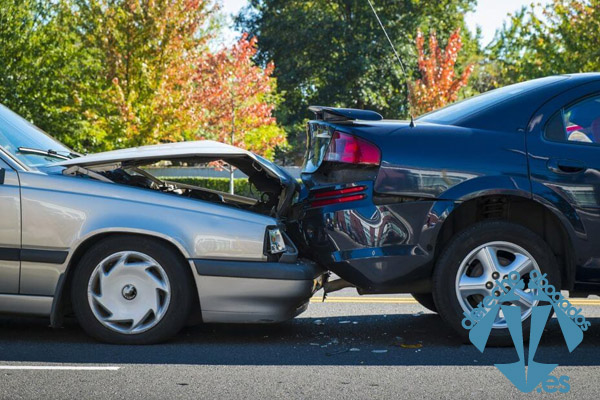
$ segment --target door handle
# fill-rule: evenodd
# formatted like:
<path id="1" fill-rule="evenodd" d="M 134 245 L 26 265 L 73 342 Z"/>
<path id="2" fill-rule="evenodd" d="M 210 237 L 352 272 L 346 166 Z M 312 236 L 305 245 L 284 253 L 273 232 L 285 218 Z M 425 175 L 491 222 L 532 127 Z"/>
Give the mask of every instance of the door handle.
<path id="1" fill-rule="evenodd" d="M 577 174 L 582 172 L 586 170 L 586 165 L 582 162 L 577 160 L 555 159 L 550 159 L 547 164 L 548 169 L 555 173 L 562 174 Z"/>

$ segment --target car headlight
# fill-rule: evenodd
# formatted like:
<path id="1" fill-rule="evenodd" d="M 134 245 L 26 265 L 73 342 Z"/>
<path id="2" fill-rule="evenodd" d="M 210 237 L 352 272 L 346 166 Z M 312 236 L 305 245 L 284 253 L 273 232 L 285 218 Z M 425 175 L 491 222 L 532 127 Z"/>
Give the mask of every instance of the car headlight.
<path id="1" fill-rule="evenodd" d="M 270 254 L 276 254 L 284 252 L 286 249 L 286 245 L 283 236 L 278 228 L 269 228 L 268 231 L 268 238 L 269 242 L 268 247 Z"/>

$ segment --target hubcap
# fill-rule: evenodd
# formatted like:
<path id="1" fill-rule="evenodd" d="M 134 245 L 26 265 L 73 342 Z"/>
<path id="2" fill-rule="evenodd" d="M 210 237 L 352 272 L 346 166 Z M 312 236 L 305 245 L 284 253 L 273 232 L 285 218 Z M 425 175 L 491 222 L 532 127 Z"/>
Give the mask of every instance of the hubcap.
<path id="1" fill-rule="evenodd" d="M 95 317 L 102 325 L 114 331 L 125 334 L 136 334 L 149 330 L 158 324 L 166 312 L 170 302 L 170 284 L 167 276 L 161 265 L 152 258 L 145 254 L 131 251 L 125 251 L 111 255 L 100 262 L 92 272 L 88 285 L 88 302 Z"/>
<path id="2" fill-rule="evenodd" d="M 495 280 L 507 276 L 514 271 L 518 272 L 525 283 L 524 289 L 514 289 L 519 299 L 509 303 L 521 307 L 521 317 L 523 321 L 530 316 L 533 307 L 537 305 L 538 301 L 534 299 L 536 293 L 528 287 L 529 273 L 535 270 L 540 271 L 539 267 L 534 258 L 523 248 L 513 243 L 500 241 L 485 244 L 478 247 L 468 254 L 459 267 L 455 287 L 458 300 L 463 310 L 469 313 L 479 304 L 484 297 L 494 295 Z M 500 309 L 492 328 L 499 329 L 506 328 L 507 324 Z"/>

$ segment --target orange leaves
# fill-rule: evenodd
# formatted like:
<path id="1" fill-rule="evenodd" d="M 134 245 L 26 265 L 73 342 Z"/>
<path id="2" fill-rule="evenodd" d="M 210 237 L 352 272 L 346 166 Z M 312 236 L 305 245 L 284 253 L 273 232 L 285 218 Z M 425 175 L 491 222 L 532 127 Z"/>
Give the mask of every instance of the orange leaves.
<path id="1" fill-rule="evenodd" d="M 410 92 L 409 97 L 411 112 L 417 116 L 444 106 L 457 100 L 460 89 L 466 85 L 473 70 L 473 65 L 467 66 L 460 77 L 456 77 L 455 65 L 462 45 L 459 28 L 452 33 L 444 50 L 440 48 L 435 33 L 430 33 L 427 53 L 425 49 L 425 39 L 422 32 L 418 30 L 416 41 L 418 56 L 418 67 L 421 77 L 410 85 Z"/>
<path id="2" fill-rule="evenodd" d="M 253 59 L 257 51 L 256 38 L 249 39 L 246 34 L 232 47 L 212 54 L 208 53 L 200 60 L 194 79 L 196 87 L 193 99 L 203 111 L 199 135 L 231 144 L 232 132 L 234 139 L 233 144 L 262 154 L 269 154 L 275 146 L 285 144 L 285 136 L 282 130 L 276 127 L 276 122 L 272 114 L 276 103 L 275 80 L 271 76 L 275 66 L 270 62 L 264 69 L 255 64 Z M 269 126 L 273 129 L 264 129 Z"/>

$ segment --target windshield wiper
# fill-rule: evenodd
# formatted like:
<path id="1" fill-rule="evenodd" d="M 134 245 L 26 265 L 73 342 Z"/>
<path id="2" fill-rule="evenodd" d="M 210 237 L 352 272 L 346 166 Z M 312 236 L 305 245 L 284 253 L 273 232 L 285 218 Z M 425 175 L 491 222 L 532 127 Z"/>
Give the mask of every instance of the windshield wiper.
<path id="1" fill-rule="evenodd" d="M 45 150 L 23 147 L 19 147 L 18 150 L 20 153 L 29 154 L 33 154 L 47 156 L 56 158 L 64 160 L 68 160 L 72 158 L 70 152 L 68 156 L 60 154 L 56 151 L 51 149 Z"/>

